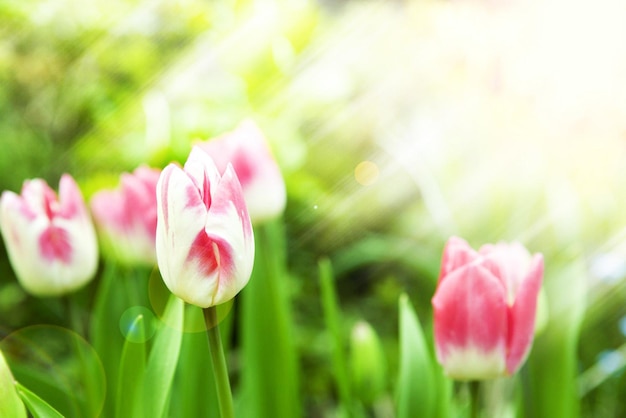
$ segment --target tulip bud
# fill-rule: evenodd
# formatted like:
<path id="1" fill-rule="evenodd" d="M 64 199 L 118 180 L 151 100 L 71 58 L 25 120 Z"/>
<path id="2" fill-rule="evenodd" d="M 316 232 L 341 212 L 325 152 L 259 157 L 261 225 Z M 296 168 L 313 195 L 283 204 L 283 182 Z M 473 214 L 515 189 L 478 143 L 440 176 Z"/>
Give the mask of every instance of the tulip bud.
<path id="1" fill-rule="evenodd" d="M 158 265 L 166 285 L 175 295 L 189 303 L 205 308 L 223 303 L 233 298 L 248 282 L 252 269 L 254 257 L 254 240 L 252 228 L 240 185 L 233 168 L 229 164 L 221 177 L 211 157 L 199 148 L 194 146 L 183 169 L 174 164 L 168 165 L 161 174 L 157 187 L 157 222 L 156 249 Z"/>
<path id="2" fill-rule="evenodd" d="M 205 142 L 197 144 L 212 157 L 220 172 L 223 172 L 228 164 L 232 164 L 240 182 L 251 218 L 254 223 L 265 221 L 276 217 L 283 212 L 286 202 L 286 193 L 284 179 L 262 132 L 252 120 L 245 120 L 235 130 Z"/>
<path id="3" fill-rule="evenodd" d="M 94 277 L 96 271 L 98 258 L 98 248 L 94 228 L 79 188 L 71 176 L 66 174 L 61 177 L 58 196 L 42 179 L 35 179 L 24 182 L 21 195 L 6 190 L 0 198 L 0 225 L 11 264 L 21 285 L 29 292 L 38 296 L 54 296 L 70 292 L 84 285 Z"/>
<path id="4" fill-rule="evenodd" d="M 90 202 L 93 215 L 103 245 L 103 249 L 115 259 L 123 264 L 130 265 L 154 265 L 156 261 L 156 253 L 155 244 L 157 217 L 156 187 L 161 171 L 143 166 L 138 168 L 131 174 L 125 172 L 121 176 L 121 187 L 116 190 L 102 190 L 93 195 Z"/>
<path id="5" fill-rule="evenodd" d="M 520 243 L 485 245 L 477 253 L 462 239 L 453 236 L 447 243 L 444 252 L 437 290 L 432 300 L 434 311 L 434 329 L 437 358 L 449 376 L 458 379 L 485 379 L 514 374 L 525 361 L 533 341 L 537 300 L 543 276 L 543 258 L 539 253 L 532 256 Z"/>
<path id="6" fill-rule="evenodd" d="M 386 362 L 380 341 L 374 329 L 365 321 L 360 321 L 354 327 L 352 331 L 350 343 L 350 359 L 352 382 L 355 393 L 365 404 L 369 405 L 376 401 L 382 394 L 385 388 L 386 370 Z"/>

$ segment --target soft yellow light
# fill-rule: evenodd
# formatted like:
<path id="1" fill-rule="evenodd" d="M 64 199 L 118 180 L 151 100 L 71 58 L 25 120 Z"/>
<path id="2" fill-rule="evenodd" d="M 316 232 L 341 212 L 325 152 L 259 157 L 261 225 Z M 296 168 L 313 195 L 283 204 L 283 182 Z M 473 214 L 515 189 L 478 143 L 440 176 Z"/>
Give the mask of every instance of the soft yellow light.
<path id="1" fill-rule="evenodd" d="M 370 161 L 363 161 L 356 166 L 354 173 L 356 181 L 362 185 L 367 186 L 374 184 L 378 178 L 380 173 L 378 166 L 374 163 Z"/>

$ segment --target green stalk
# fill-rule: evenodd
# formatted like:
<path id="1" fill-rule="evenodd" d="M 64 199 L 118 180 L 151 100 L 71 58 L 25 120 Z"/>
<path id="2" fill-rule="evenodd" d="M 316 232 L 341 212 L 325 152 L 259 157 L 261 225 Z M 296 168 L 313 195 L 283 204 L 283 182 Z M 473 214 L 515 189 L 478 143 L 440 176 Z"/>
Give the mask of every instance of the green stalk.
<path id="1" fill-rule="evenodd" d="M 217 389 L 219 409 L 221 418 L 234 418 L 234 413 L 232 397 L 227 367 L 217 320 L 216 307 L 210 307 L 203 310 L 206 324 L 212 363 L 213 364 L 214 376 Z"/>
<path id="2" fill-rule="evenodd" d="M 480 414 L 481 405 L 480 404 L 480 385 L 481 387 L 480 381 L 475 380 L 467 382 L 470 400 L 470 418 L 478 418 Z"/>

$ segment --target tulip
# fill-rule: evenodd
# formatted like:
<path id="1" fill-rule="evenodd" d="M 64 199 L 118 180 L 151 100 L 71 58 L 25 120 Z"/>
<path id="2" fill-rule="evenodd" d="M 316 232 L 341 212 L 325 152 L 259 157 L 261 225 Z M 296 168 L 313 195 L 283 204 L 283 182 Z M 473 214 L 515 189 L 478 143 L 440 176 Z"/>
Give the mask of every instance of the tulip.
<path id="1" fill-rule="evenodd" d="M 211 157 L 198 147 L 194 146 L 183 169 L 174 164 L 168 165 L 161 174 L 157 187 L 157 223 L 156 248 L 158 265 L 165 283 L 171 292 L 186 302 L 205 308 L 223 303 L 231 299 L 247 284 L 252 270 L 254 255 L 254 239 L 250 218 L 245 204 L 241 187 L 232 166 L 228 165 L 221 176 Z"/>
<path id="2" fill-rule="evenodd" d="M 514 374 L 524 362 L 532 346 L 537 300 L 543 276 L 543 258 L 541 254 L 532 255 L 519 243 L 486 245 L 476 252 L 462 239 L 453 236 L 447 243 L 444 252 L 437 290 L 432 300 L 434 311 L 434 329 L 437 359 L 450 377 L 461 380 L 485 379 Z"/>
<path id="3" fill-rule="evenodd" d="M 10 191 L 4 191 L 0 199 L 0 224 L 10 261 L 22 286 L 30 293 L 37 296 L 54 296 L 64 294 L 79 288 L 91 280 L 96 272 L 98 257 L 98 248 L 94 228 L 80 191 L 73 178 L 66 174 L 61 177 L 58 196 L 41 178 L 25 181 L 20 195 Z"/>
<path id="4" fill-rule="evenodd" d="M 160 174 L 160 170 L 141 166 L 132 173 L 122 173 L 120 181 L 121 187 L 116 190 L 103 190 L 96 193 L 91 200 L 91 207 L 94 219 L 104 247 L 113 257 L 123 264 L 130 265 L 154 265 L 156 261 L 156 254 L 155 243 L 157 219 L 156 187 Z"/>
<path id="5" fill-rule="evenodd" d="M 283 212 L 286 204 L 286 192 L 284 180 L 277 164 L 271 153 L 270 149 L 262 132 L 252 120 L 245 120 L 233 131 L 210 140 L 197 144 L 212 157 L 221 173 L 229 163 L 233 166 L 242 187 L 246 204 L 248 208 L 252 221 L 256 224 L 276 217 Z"/>

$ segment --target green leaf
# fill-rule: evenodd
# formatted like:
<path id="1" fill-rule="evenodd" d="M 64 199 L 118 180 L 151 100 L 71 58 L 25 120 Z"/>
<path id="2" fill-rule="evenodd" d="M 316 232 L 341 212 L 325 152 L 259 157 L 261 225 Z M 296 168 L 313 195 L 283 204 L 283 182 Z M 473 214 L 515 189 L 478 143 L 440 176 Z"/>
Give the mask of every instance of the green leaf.
<path id="1" fill-rule="evenodd" d="M 103 415 L 112 417 L 114 410 L 113 402 L 116 391 L 115 385 L 118 379 L 119 364 L 124 340 L 119 328 L 119 320 L 124 311 L 128 306 L 127 295 L 122 290 L 125 282 L 131 279 L 123 270 L 118 268 L 114 263 L 109 262 L 105 266 L 96 295 L 91 323 L 91 341 L 102 362 L 106 378 L 108 395 L 105 401 Z"/>
<path id="2" fill-rule="evenodd" d="M 352 409 L 352 401 L 350 384 L 348 371 L 348 367 L 344 350 L 344 339 L 342 338 L 340 316 L 331 263 L 328 259 L 323 259 L 318 262 L 321 291 L 322 304 L 326 326 L 331 338 L 332 346 L 332 363 L 340 399 L 345 414 Z"/>
<path id="3" fill-rule="evenodd" d="M 562 417 L 574 418 L 580 416 L 580 404 L 577 378 L 578 374 L 578 345 L 581 327 L 586 306 L 586 268 L 580 255 L 573 254 L 566 264 L 555 268 L 547 265 L 544 287 L 548 298 L 549 320 L 546 328 L 535 340 L 528 359 L 528 367 L 522 370 L 522 378 L 524 382 L 524 416 L 541 418 Z"/>
<path id="4" fill-rule="evenodd" d="M 174 375 L 177 365 L 180 351 L 183 332 L 184 305 L 183 301 L 171 294 L 162 319 L 161 327 L 157 330 L 154 343 L 150 353 L 145 374 L 144 395 L 144 410 L 147 416 L 157 418 L 164 416 Z"/>
<path id="5" fill-rule="evenodd" d="M 431 356 L 423 332 L 416 314 L 407 295 L 402 295 L 399 300 L 400 354 L 398 383 L 396 397 L 397 418 L 411 418 L 420 416 L 429 417 L 433 416 L 436 409 L 436 392 L 438 385 L 434 374 Z"/>
<path id="6" fill-rule="evenodd" d="M 295 418 L 302 415 L 299 399 L 299 374 L 293 322 L 288 292 L 289 280 L 286 271 L 284 231 L 279 220 L 255 227 L 256 256 L 251 279 L 238 298 L 241 308 L 242 372 L 241 376 L 242 394 L 242 407 L 236 416 L 259 418 Z"/>
<path id="7" fill-rule="evenodd" d="M 1 352 L 0 353 L 0 417 L 13 417 L 17 418 L 26 417 L 26 413 L 24 405 L 20 399 L 17 392 L 14 379 L 8 366 Z"/>
<path id="8" fill-rule="evenodd" d="M 63 415 L 34 393 L 25 387 L 18 383 L 16 385 L 18 393 L 31 414 L 36 418 L 63 418 Z"/>
<path id="9" fill-rule="evenodd" d="M 143 385 L 143 378 L 146 366 L 145 319 L 144 315 L 140 313 L 130 325 L 134 333 L 133 338 L 127 338 L 122 351 L 119 369 L 116 402 L 116 416 L 120 418 L 129 417 L 141 416 L 141 394 L 140 389 Z"/>

